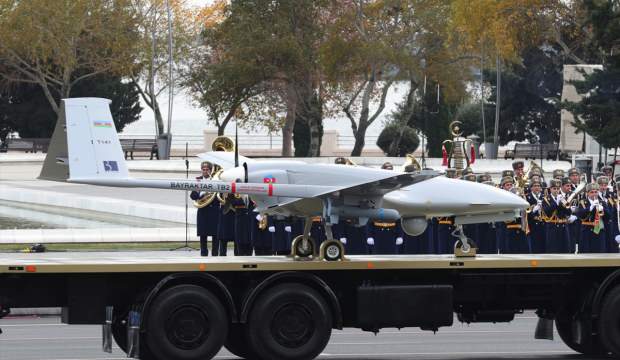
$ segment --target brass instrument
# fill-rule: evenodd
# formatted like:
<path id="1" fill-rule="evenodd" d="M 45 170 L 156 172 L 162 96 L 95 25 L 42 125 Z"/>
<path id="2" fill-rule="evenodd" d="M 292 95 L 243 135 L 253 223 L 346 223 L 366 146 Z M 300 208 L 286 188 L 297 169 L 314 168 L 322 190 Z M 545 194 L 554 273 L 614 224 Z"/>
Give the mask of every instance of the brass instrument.
<path id="1" fill-rule="evenodd" d="M 217 196 L 219 201 L 219 193 L 206 193 L 203 197 L 199 199 L 194 201 L 193 204 L 196 208 L 203 208 L 211 204 Z M 208 179 L 211 180 L 220 180 L 220 176 L 224 169 L 220 168 Z"/>
<path id="2" fill-rule="evenodd" d="M 347 165 L 357 166 L 358 165 L 349 158 L 345 158 L 346 162 L 346 166 Z"/>
<path id="3" fill-rule="evenodd" d="M 422 168 L 420 164 L 413 154 L 406 154 L 406 158 L 405 161 L 402 166 L 402 171 L 405 172 L 407 167 L 408 167 L 412 166 L 415 170 L 413 171 L 418 171 L 422 170 Z"/>
<path id="4" fill-rule="evenodd" d="M 258 223 L 258 227 L 260 230 L 264 230 L 267 229 L 268 223 L 267 215 L 265 214 L 261 214 L 261 218 Z"/>
<path id="5" fill-rule="evenodd" d="M 234 141 L 230 138 L 225 136 L 218 136 L 213 142 L 211 147 L 213 151 L 219 151 L 230 152 L 234 151 L 235 145 Z M 225 202 L 225 200 L 220 193 L 208 193 L 198 200 L 194 201 L 193 204 L 196 208 L 203 208 L 209 205 L 217 198 L 221 204 Z M 220 176 L 224 169 L 214 164 L 214 172 L 208 180 L 220 180 Z"/>
<path id="6" fill-rule="evenodd" d="M 235 149 L 235 144 L 234 140 L 229 137 L 225 136 L 217 136 L 219 137 L 215 138 L 212 144 L 212 150 L 215 151 L 233 152 Z"/>
<path id="7" fill-rule="evenodd" d="M 567 200 L 566 198 L 567 203 L 571 204 L 576 197 L 585 189 L 586 185 L 585 181 L 584 183 L 583 181 L 568 198 Z"/>

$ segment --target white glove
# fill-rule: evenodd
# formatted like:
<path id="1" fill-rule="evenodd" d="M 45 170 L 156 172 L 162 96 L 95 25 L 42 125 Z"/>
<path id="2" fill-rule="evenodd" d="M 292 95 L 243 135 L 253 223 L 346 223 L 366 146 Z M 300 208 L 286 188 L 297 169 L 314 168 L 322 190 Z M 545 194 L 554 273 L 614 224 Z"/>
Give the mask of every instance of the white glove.
<path id="1" fill-rule="evenodd" d="M 290 233 L 292 231 L 291 226 L 285 226 L 284 229 L 285 231 Z"/>
<path id="2" fill-rule="evenodd" d="M 576 211 L 576 205 L 575 207 L 574 205 L 570 207 L 572 213 L 575 213 Z"/>
<path id="3" fill-rule="evenodd" d="M 269 226 L 268 229 L 269 232 L 274 233 L 275 233 L 275 226 Z"/>
<path id="4" fill-rule="evenodd" d="M 534 213 L 538 213 L 541 209 L 541 205 L 540 204 L 536 204 L 538 205 L 534 206 L 533 211 Z"/>
<path id="5" fill-rule="evenodd" d="M 346 244 L 347 240 L 347 238 L 343 237 L 342 238 L 341 236 L 340 241 L 342 244 Z"/>
<path id="6" fill-rule="evenodd" d="M 598 201 L 593 201 L 590 207 L 590 211 L 594 210 L 595 206 L 596 208 L 598 204 Z"/>
<path id="7" fill-rule="evenodd" d="M 374 245 L 374 238 L 370 237 L 368 238 L 367 239 L 367 244 L 370 245 Z"/>
<path id="8" fill-rule="evenodd" d="M 608 191 L 610 192 L 614 192 L 614 188 L 610 183 L 607 187 Z"/>
<path id="9" fill-rule="evenodd" d="M 573 222 L 577 220 L 577 217 L 575 215 L 571 215 L 568 219 L 568 223 L 572 224 Z"/>
<path id="10" fill-rule="evenodd" d="M 201 191 L 199 194 L 199 197 L 204 197 L 206 193 L 206 192 Z"/>
<path id="11" fill-rule="evenodd" d="M 259 221 L 261 221 L 263 217 L 262 216 L 261 214 L 257 214 L 256 216 L 256 220 Z"/>
<path id="12" fill-rule="evenodd" d="M 402 245 L 403 243 L 403 238 L 401 237 L 397 237 L 396 240 L 396 245 Z"/>
<path id="13" fill-rule="evenodd" d="M 603 210 L 603 206 L 599 204 L 597 206 L 597 211 L 602 212 Z"/>
<path id="14" fill-rule="evenodd" d="M 564 195 L 562 194 L 560 194 L 557 196 L 558 202 L 560 202 L 564 199 Z"/>

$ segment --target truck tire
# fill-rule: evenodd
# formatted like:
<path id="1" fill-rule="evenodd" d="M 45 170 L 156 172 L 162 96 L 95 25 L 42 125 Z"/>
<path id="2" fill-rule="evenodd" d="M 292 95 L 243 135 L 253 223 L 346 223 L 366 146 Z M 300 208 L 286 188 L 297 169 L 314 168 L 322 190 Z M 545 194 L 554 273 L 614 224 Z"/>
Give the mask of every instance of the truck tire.
<path id="1" fill-rule="evenodd" d="M 612 353 L 614 357 L 620 357 L 620 286 L 615 286 L 605 297 L 602 304 L 598 325 L 598 331 L 601 342 L 605 349 Z"/>
<path id="2" fill-rule="evenodd" d="M 229 323 L 226 310 L 219 300 L 207 290 L 199 286 L 193 285 L 177 285 L 166 290 L 156 297 L 148 314 L 146 338 L 147 345 L 151 353 L 161 360 L 175 359 L 182 360 L 207 360 L 215 356 L 224 343 L 228 330 Z"/>
<path id="3" fill-rule="evenodd" d="M 316 358 L 326 346 L 331 335 L 332 323 L 332 314 L 326 302 L 318 292 L 305 285 L 294 283 L 283 283 L 268 290 L 258 298 L 251 311 L 247 327 L 249 342 L 259 358 L 265 360 L 277 359 L 286 360 L 308 360 Z"/>
<path id="4" fill-rule="evenodd" d="M 229 328 L 228 335 L 224 347 L 230 352 L 234 355 L 239 357 L 243 359 L 254 360 L 258 358 L 254 353 L 250 347 L 251 346 L 248 340 L 246 328 L 245 324 L 231 324 Z"/>
<path id="5" fill-rule="evenodd" d="M 597 337 L 593 336 L 586 343 L 580 344 L 575 342 L 573 334 L 572 323 L 572 315 L 562 312 L 556 316 L 555 323 L 557 331 L 561 339 L 568 347 L 577 352 L 586 355 L 599 356 L 605 353 Z"/>

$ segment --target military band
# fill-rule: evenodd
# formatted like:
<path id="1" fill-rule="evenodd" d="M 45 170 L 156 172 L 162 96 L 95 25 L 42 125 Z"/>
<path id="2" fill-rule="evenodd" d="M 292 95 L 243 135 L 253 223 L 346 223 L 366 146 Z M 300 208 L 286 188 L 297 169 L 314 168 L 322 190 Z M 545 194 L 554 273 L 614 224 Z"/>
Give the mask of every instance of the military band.
<path id="1" fill-rule="evenodd" d="M 516 253 L 565 253 L 618 252 L 619 246 L 616 240 L 620 220 L 618 216 L 618 191 L 620 176 L 613 178 L 613 168 L 603 167 L 600 176 L 593 182 L 585 183 L 587 179 L 574 167 L 566 171 L 554 170 L 550 181 L 545 181 L 542 170 L 533 162 L 525 169 L 523 161 L 514 161 L 511 169 L 503 171 L 499 188 L 523 197 L 530 205 L 524 213 L 525 218 L 506 222 L 491 222 L 464 226 L 464 233 L 476 243 L 479 254 Z M 260 255 L 290 255 L 292 240 L 303 233 L 305 219 L 254 213 L 255 204 L 248 196 L 213 194 L 193 191 L 190 196 L 197 208 L 197 233 L 200 238 L 201 255 L 208 256 L 207 239 L 212 239 L 212 256 L 226 255 L 228 244 L 234 244 L 234 254 L 239 256 Z M 345 218 L 331 226 L 333 238 L 342 242 L 346 254 L 453 254 L 455 239 L 453 234 L 456 228 L 453 217 L 429 218 L 425 232 L 415 236 L 406 234 L 398 221 L 370 220 L 365 224 L 359 224 Z M 309 235 L 318 247 L 327 237 L 325 221 L 321 215 L 307 219 L 312 222 Z M 490 173 L 475 174 L 471 168 L 465 168 L 460 177 L 463 181 L 474 181 L 496 187 Z M 212 164 L 205 162 L 201 164 L 202 175 L 196 179 L 211 179 L 214 168 Z M 420 166 L 405 163 L 404 172 L 418 171 Z M 456 178 L 459 172 L 449 167 L 444 176 Z M 337 158 L 336 163 L 347 165 L 356 165 L 344 158 Z M 384 163 L 382 169 L 394 170 L 392 163 Z"/>

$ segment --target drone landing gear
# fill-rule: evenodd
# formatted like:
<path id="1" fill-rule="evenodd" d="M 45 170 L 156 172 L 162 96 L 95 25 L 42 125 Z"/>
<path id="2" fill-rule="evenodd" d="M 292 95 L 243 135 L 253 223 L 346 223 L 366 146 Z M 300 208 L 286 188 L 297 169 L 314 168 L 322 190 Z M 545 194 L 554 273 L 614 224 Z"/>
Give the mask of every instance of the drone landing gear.
<path id="1" fill-rule="evenodd" d="M 464 234 L 463 227 L 462 225 L 457 225 L 455 230 L 454 230 L 451 235 L 459 238 L 455 243 L 454 248 L 454 255 L 457 257 L 476 257 L 477 248 L 476 244 Z"/>
<path id="2" fill-rule="evenodd" d="M 291 246 L 291 256 L 296 260 L 309 260 L 315 258 L 315 253 L 316 247 L 314 239 L 309 236 L 312 223 L 310 217 L 305 219 L 303 234 L 298 236 L 293 239 Z"/>
<path id="3" fill-rule="evenodd" d="M 298 236 L 292 241 L 291 252 L 291 256 L 296 260 L 312 260 L 317 258 L 316 247 L 315 240 L 309 236 L 312 223 L 310 219 L 306 219 L 304 227 L 304 234 Z M 325 240 L 321 245 L 318 252 L 318 260 L 335 261 L 344 260 L 344 248 L 341 242 L 333 239 L 333 235 L 331 229 L 331 224 L 326 224 L 326 236 L 328 240 Z"/>

